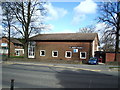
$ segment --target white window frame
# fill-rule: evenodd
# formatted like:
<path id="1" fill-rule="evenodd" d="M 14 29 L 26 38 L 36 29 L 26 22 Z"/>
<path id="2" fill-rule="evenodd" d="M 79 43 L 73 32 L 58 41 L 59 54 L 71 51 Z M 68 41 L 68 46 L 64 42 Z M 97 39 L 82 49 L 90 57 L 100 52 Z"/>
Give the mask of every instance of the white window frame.
<path id="1" fill-rule="evenodd" d="M 40 56 L 45 56 L 46 53 L 45 50 L 40 50 L 40 55 Z M 44 55 L 42 55 L 42 53 L 41 52 L 44 51 Z"/>
<path id="2" fill-rule="evenodd" d="M 80 52 L 80 58 L 82 59 L 86 59 L 86 52 Z M 81 53 L 85 53 L 85 57 L 82 57 Z"/>
<path id="3" fill-rule="evenodd" d="M 36 52 L 36 47 L 35 49 L 36 45 L 36 42 L 32 41 L 30 42 L 28 42 L 28 58 L 35 58 L 36 54 L 35 56 Z"/>
<path id="4" fill-rule="evenodd" d="M 3 52 L 4 54 L 8 54 L 8 49 L 4 49 Z"/>
<path id="5" fill-rule="evenodd" d="M 67 58 L 71 58 L 72 56 L 72 51 L 66 51 L 65 54 L 66 59 Z M 67 53 L 70 52 L 70 57 L 67 57 Z"/>
<path id="6" fill-rule="evenodd" d="M 58 51 L 54 50 L 52 52 L 52 57 L 58 57 Z M 54 56 L 54 52 L 57 52 L 57 56 Z"/>
<path id="7" fill-rule="evenodd" d="M 16 52 L 18 50 L 24 54 L 24 49 L 15 49 Z"/>
<path id="8" fill-rule="evenodd" d="M 20 56 L 20 50 L 16 50 L 16 52 L 15 50 L 16 56 Z M 17 54 L 17 52 L 18 52 L 18 53 Z"/>

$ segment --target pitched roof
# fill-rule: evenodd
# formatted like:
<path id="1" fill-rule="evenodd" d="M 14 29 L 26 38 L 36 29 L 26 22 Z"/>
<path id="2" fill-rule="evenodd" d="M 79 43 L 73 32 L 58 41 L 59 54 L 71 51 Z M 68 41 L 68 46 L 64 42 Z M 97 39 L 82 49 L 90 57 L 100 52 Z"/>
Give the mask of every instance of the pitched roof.
<path id="1" fill-rule="evenodd" d="M 22 46 L 22 43 L 18 40 L 14 38 L 10 38 L 10 40 L 12 43 L 21 44 Z M 5 38 L 8 40 L 8 37 L 3 37 L 0 39 Z"/>
<path id="2" fill-rule="evenodd" d="M 22 45 L 22 43 L 18 40 L 14 38 L 12 38 L 9 40 L 13 43 L 20 44 Z"/>
<path id="3" fill-rule="evenodd" d="M 96 33 L 60 33 L 56 34 L 40 34 L 32 37 L 28 40 L 94 40 L 96 36 L 97 38 L 98 36 L 98 34 Z"/>

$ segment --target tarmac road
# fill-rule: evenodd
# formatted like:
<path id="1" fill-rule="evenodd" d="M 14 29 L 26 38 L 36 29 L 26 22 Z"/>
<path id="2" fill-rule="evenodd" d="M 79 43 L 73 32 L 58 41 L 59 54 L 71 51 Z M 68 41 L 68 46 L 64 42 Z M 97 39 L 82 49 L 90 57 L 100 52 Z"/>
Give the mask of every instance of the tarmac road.
<path id="1" fill-rule="evenodd" d="M 16 64 L 3 64 L 2 67 L 2 88 L 10 88 L 10 80 L 13 79 L 15 80 L 15 84 L 14 87 L 17 88 L 118 88 L 118 78 L 117 74 L 110 74 L 112 73 L 116 73 L 113 71 L 108 72 L 110 71 L 104 71 L 109 73 L 105 73 L 101 71 L 93 71 L 80 69 L 68 68 L 55 67 L 42 65 L 34 65 Z"/>

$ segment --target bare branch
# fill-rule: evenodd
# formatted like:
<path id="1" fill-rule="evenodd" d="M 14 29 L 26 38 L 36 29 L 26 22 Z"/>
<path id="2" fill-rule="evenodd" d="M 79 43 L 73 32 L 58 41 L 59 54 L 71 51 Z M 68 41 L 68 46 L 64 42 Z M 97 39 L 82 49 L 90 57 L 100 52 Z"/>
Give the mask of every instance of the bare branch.
<path id="1" fill-rule="evenodd" d="M 13 25 L 11 26 L 15 28 L 15 30 L 16 30 L 20 33 L 21 33 L 24 38 L 24 35 L 22 31 L 15 26 Z"/>

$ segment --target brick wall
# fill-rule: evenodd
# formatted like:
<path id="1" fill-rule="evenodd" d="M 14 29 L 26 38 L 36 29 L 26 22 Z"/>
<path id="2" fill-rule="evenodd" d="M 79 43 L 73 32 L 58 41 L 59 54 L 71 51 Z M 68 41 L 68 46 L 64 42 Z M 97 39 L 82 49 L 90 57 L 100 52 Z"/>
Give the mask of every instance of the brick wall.
<path id="1" fill-rule="evenodd" d="M 36 54 L 35 52 L 35 58 L 45 60 L 45 59 L 54 60 L 61 60 L 59 59 L 66 60 L 82 60 L 84 59 L 80 59 L 80 52 L 86 52 L 87 54 L 87 58 L 83 60 L 88 60 L 92 53 L 91 42 L 36 42 L 36 46 L 35 50 Z M 73 53 L 73 49 L 69 47 L 72 47 L 70 46 L 79 47 L 83 47 L 83 49 L 79 49 L 78 52 L 79 53 Z M 70 58 L 65 58 L 65 51 L 72 51 L 72 57 Z M 58 51 L 58 57 L 52 57 L 52 51 L 54 50 Z M 46 56 L 40 56 L 40 50 L 45 50 L 46 52 Z"/>
<path id="2" fill-rule="evenodd" d="M 14 55 L 14 51 L 15 53 L 14 49 L 15 51 L 14 45 L 11 41 L 10 46 L 11 50 L 9 51 L 11 52 L 10 55 Z M 8 45 L 9 41 L 5 38 L 2 38 L 1 40 L 2 42 L 0 43 L 7 43 Z M 7 47 L 8 47 L 8 46 L 7 45 Z"/>
<path id="3" fill-rule="evenodd" d="M 115 55 L 115 53 L 106 53 L 106 62 L 109 62 L 114 61 Z M 118 58 L 117 56 L 119 63 L 120 61 L 120 52 L 118 56 Z"/>
<path id="4" fill-rule="evenodd" d="M 14 43 L 10 42 L 10 54 L 11 56 L 15 56 L 15 48 L 18 49 L 23 49 L 23 47 L 19 46 L 15 46 Z M 8 45 L 9 41 L 5 38 L 2 38 L 0 41 L 0 43 L 7 43 Z M 7 47 L 8 47 L 8 46 L 7 45 Z M 23 54 L 22 53 L 22 55 L 23 55 Z"/>

